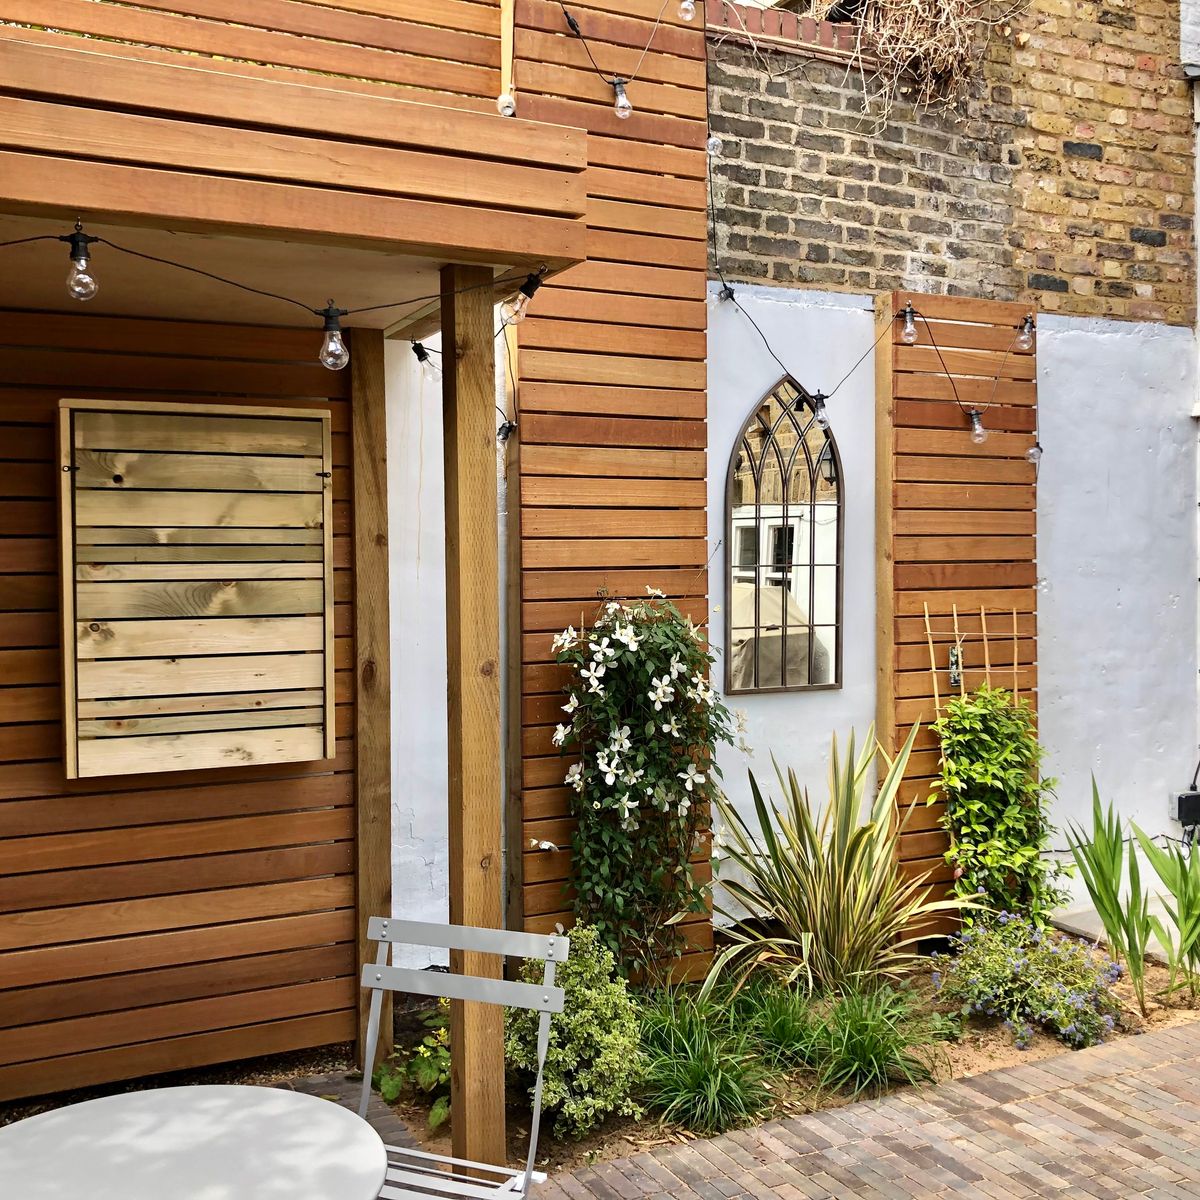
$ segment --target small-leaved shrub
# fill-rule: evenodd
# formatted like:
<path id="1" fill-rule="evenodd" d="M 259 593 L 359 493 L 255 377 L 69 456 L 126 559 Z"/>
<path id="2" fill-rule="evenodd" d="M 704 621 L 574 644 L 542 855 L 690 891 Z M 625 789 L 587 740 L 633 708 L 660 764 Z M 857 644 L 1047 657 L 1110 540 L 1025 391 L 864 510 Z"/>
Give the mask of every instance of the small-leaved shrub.
<path id="1" fill-rule="evenodd" d="M 409 1089 L 421 1093 L 432 1103 L 428 1115 L 429 1128 L 435 1130 L 450 1119 L 450 1086 L 451 1060 L 449 1042 L 449 1002 L 442 999 L 434 1011 L 423 1019 L 424 1026 L 429 1030 L 415 1047 L 396 1051 L 375 1069 L 374 1082 L 384 1100 L 391 1104 Z"/>
<path id="2" fill-rule="evenodd" d="M 555 983 L 565 990 L 565 1010 L 552 1017 L 544 1079 L 543 1106 L 554 1117 L 553 1132 L 558 1136 L 582 1137 L 612 1113 L 637 1117 L 641 1112 L 632 1097 L 642 1071 L 643 1060 L 639 1052 L 638 1010 L 625 981 L 617 976 L 614 955 L 602 944 L 597 930 L 581 924 L 570 931 L 571 948 L 568 960 L 557 968 Z M 536 1069 L 538 1012 L 512 1009 L 506 1017 L 506 1060 L 531 1085 Z M 540 985 L 544 967 L 536 960 L 526 965 L 523 980 Z"/>
<path id="3" fill-rule="evenodd" d="M 647 1103 L 665 1119 L 702 1134 L 711 1134 L 749 1123 L 768 1109 L 772 1101 L 770 1064 L 763 1058 L 752 1028 L 732 1018 L 733 1010 L 719 997 L 678 986 L 651 993 L 642 1012 L 642 1044 L 647 1063 L 643 1094 Z"/>
<path id="4" fill-rule="evenodd" d="M 951 697 L 933 728 L 941 745 L 940 779 L 935 790 L 947 802 L 942 824 L 950 835 L 951 847 L 945 854 L 955 871 L 955 894 L 964 897 L 981 896 L 989 909 L 1027 912 L 1038 926 L 1046 926 L 1053 911 L 1067 896 L 1058 882 L 1066 868 L 1045 856 L 1053 829 L 1046 810 L 1055 782 L 1042 777 L 1040 767 L 1043 751 L 1037 739 L 1036 718 L 1031 706 L 1004 689 L 983 687 L 963 696 Z"/>
<path id="5" fill-rule="evenodd" d="M 1028 918 L 1003 912 L 955 936 L 957 954 L 938 957 L 941 970 L 935 980 L 941 999 L 957 1006 L 963 1015 L 999 1016 L 1013 1030 L 1018 1047 L 1024 1048 L 1032 1038 L 1035 1026 L 1040 1026 L 1075 1049 L 1101 1043 L 1109 1036 L 1121 1014 L 1121 1004 L 1111 988 L 1122 972 L 1118 963 L 1086 942 L 1038 929 Z"/>

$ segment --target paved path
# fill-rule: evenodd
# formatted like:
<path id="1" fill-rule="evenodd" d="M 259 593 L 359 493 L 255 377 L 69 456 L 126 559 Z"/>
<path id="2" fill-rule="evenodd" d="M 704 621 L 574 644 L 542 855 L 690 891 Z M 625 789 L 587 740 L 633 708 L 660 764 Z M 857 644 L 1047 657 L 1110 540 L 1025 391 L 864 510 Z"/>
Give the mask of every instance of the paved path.
<path id="1" fill-rule="evenodd" d="M 996 1071 L 938 1086 L 646 1153 L 558 1175 L 533 1193 L 537 1200 L 627 1200 L 700 1197 L 706 1200 L 767 1196 L 790 1200 L 828 1200 L 852 1197 L 879 1200 L 961 1196 L 1007 1200 L 1023 1197 L 1188 1200 L 1200 1198 L 1200 1024 L 1146 1035 L 1012 1069 Z"/>

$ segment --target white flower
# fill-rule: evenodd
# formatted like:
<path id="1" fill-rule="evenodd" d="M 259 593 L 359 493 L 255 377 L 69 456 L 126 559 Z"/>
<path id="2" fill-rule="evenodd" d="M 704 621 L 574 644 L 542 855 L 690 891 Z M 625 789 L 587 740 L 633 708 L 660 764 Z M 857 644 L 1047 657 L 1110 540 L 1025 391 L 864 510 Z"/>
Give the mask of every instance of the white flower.
<path id="1" fill-rule="evenodd" d="M 736 749 L 744 755 L 750 758 L 754 753 L 753 749 L 749 744 L 744 737 L 740 737 L 736 744 Z"/>
<path id="2" fill-rule="evenodd" d="M 680 818 L 685 817 L 689 811 L 692 803 L 690 797 L 685 794 L 679 796 L 677 812 Z"/>
<path id="3" fill-rule="evenodd" d="M 640 641 L 635 627 L 631 624 L 623 625 L 619 624 L 615 627 L 613 636 L 631 651 L 635 652 L 639 649 Z"/>
<path id="4" fill-rule="evenodd" d="M 600 664 L 613 660 L 617 657 L 617 651 L 611 647 L 609 637 L 604 637 L 598 641 L 589 642 L 589 649 L 592 653 L 595 663 Z"/>
<path id="5" fill-rule="evenodd" d="M 622 781 L 629 786 L 634 786 L 640 782 L 644 775 L 644 769 L 639 769 L 632 771 L 626 771 L 622 777 Z"/>
<path id="6" fill-rule="evenodd" d="M 594 800 L 592 806 L 594 810 L 600 810 L 602 806 L 600 800 Z"/>
<path id="7" fill-rule="evenodd" d="M 665 599 L 666 595 L 664 591 L 651 587 L 650 585 L 646 585 L 645 589 L 648 596 Z"/>
<path id="8" fill-rule="evenodd" d="M 611 756 L 603 751 L 596 755 L 596 767 L 603 774 L 606 785 L 612 786 L 620 772 L 619 761 L 615 754 Z"/>
<path id="9" fill-rule="evenodd" d="M 530 839 L 530 849 L 544 851 L 558 851 L 560 848 L 553 842 L 544 840 Z"/>
<path id="10" fill-rule="evenodd" d="M 581 793 L 584 789 L 583 766 L 579 763 L 575 763 L 568 770 L 564 780 L 565 784 L 574 788 L 577 792 Z"/>
<path id="11" fill-rule="evenodd" d="M 677 738 L 682 735 L 678 726 L 676 717 L 672 714 L 668 721 L 664 722 L 661 727 L 661 731 L 666 734 L 669 734 Z"/>
<path id="12" fill-rule="evenodd" d="M 746 710 L 737 708 L 734 712 L 736 733 L 744 735 L 747 731 L 748 714 Z"/>
<path id="13" fill-rule="evenodd" d="M 665 703 L 672 701 L 675 695 L 675 690 L 671 683 L 670 676 L 665 674 L 660 678 L 652 678 L 652 689 L 648 694 L 650 700 L 654 702 L 654 709 L 660 712 Z"/>
<path id="14" fill-rule="evenodd" d="M 613 600 L 609 600 L 604 607 L 605 616 L 612 616 L 623 611 L 623 606 L 619 601 Z"/>
<path id="15" fill-rule="evenodd" d="M 669 672 L 671 680 L 673 681 L 686 672 L 686 668 L 680 661 L 678 654 L 672 656 L 669 665 Z"/>
<path id="16" fill-rule="evenodd" d="M 697 771 L 694 763 L 690 762 L 687 765 L 686 771 L 678 773 L 677 777 L 684 781 L 684 786 L 687 792 L 692 792 L 695 785 L 702 784 L 706 779 L 706 773 Z"/>
<path id="17" fill-rule="evenodd" d="M 561 724 L 558 724 L 552 737 L 552 743 L 556 746 L 561 747 L 564 743 L 569 735 L 572 731 L 572 727 Z"/>
<path id="18" fill-rule="evenodd" d="M 583 668 L 580 672 L 580 677 L 588 681 L 588 691 L 597 694 L 602 694 L 603 690 L 600 681 L 607 668 L 599 663 L 595 663 Z"/>
<path id="19" fill-rule="evenodd" d="M 578 696 L 572 692 L 566 705 L 561 706 L 563 712 L 569 714 L 573 713 L 579 708 L 580 704 Z"/>
<path id="20" fill-rule="evenodd" d="M 573 627 L 569 625 L 565 630 L 555 636 L 552 641 L 552 651 L 556 653 L 562 650 L 572 648 L 576 645 L 578 638 L 577 634 Z"/>
<path id="21" fill-rule="evenodd" d="M 613 730 L 610 740 L 610 744 L 614 753 L 623 753 L 631 750 L 631 744 L 629 736 L 630 732 L 630 728 L 627 724 Z"/>

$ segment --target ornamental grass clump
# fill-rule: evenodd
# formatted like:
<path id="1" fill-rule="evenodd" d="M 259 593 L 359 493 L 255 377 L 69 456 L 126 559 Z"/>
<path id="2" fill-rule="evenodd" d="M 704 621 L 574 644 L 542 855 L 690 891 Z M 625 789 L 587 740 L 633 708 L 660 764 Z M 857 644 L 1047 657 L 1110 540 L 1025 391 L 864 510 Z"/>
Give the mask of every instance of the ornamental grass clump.
<path id="1" fill-rule="evenodd" d="M 1119 963 L 1086 942 L 1042 930 L 1026 917 L 1002 912 L 955 936 L 956 954 L 935 956 L 942 970 L 933 977 L 941 1000 L 957 1005 L 963 1016 L 998 1017 L 1013 1031 L 1018 1048 L 1027 1047 L 1038 1025 L 1075 1049 L 1102 1043 L 1115 1028 L 1123 1008 L 1112 987 L 1122 973 Z"/>
<path id="2" fill-rule="evenodd" d="M 579 632 L 570 627 L 553 640 L 556 661 L 571 668 L 564 722 L 557 725 L 553 743 L 581 757 L 565 774 L 577 825 L 572 840 L 576 916 L 595 927 L 623 973 L 653 976 L 684 949 L 679 923 L 687 914 L 706 912 L 706 890 L 690 863 L 708 822 L 709 805 L 719 791 L 715 746 L 735 740 L 734 720 L 709 683 L 712 660 L 703 631 L 660 594 L 649 589 L 645 600 L 606 602 L 592 629 Z"/>
<path id="3" fill-rule="evenodd" d="M 579 924 L 570 931 L 571 950 L 567 961 L 558 966 L 554 983 L 565 992 L 564 1010 L 552 1017 L 544 1076 L 543 1107 L 553 1115 L 555 1136 L 582 1137 L 610 1115 L 641 1116 L 641 1110 L 632 1097 L 643 1073 L 644 1060 L 639 1050 L 639 1012 L 624 980 L 616 976 L 616 964 L 610 951 L 602 944 L 596 930 Z M 537 1033 L 540 1014 L 534 1010 L 511 1010 L 506 1014 L 506 1062 L 523 1080 L 531 1081 L 537 1070 Z M 521 975 L 525 982 L 541 985 L 543 970 L 542 962 L 529 962 Z"/>

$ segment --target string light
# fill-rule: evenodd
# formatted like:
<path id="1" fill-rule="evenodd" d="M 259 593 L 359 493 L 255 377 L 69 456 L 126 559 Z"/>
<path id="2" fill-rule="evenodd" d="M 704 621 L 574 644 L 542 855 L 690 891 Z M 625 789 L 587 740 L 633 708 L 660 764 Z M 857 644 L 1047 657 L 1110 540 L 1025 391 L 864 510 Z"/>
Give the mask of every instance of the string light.
<path id="1" fill-rule="evenodd" d="M 420 364 L 423 376 L 431 383 L 439 383 L 443 378 L 443 369 L 432 356 L 430 351 L 420 342 L 412 342 L 412 350 L 417 360 Z"/>
<path id="2" fill-rule="evenodd" d="M 717 157 L 721 156 L 723 152 L 724 146 L 723 139 L 718 135 L 713 133 L 708 136 L 706 143 L 706 150 L 709 155 Z"/>
<path id="3" fill-rule="evenodd" d="M 1013 348 L 1019 351 L 1032 351 L 1034 342 L 1034 319 L 1032 313 L 1027 313 L 1014 340 Z"/>
<path id="4" fill-rule="evenodd" d="M 901 340 L 904 344 L 911 345 L 915 344 L 919 338 L 915 320 L 916 312 L 910 300 L 900 312 L 904 322 L 901 334 Z"/>
<path id="5" fill-rule="evenodd" d="M 337 308 L 331 298 L 325 307 L 317 312 L 323 319 L 324 337 L 318 358 L 322 366 L 330 370 L 342 370 L 349 362 L 350 354 L 344 340 L 340 322 L 340 318 L 347 315 L 347 310 Z"/>
<path id="6" fill-rule="evenodd" d="M 1034 444 L 1026 451 L 1025 457 L 1027 461 L 1036 467 L 1040 464 L 1044 452 L 1039 440 L 1035 440 Z"/>
<path id="7" fill-rule="evenodd" d="M 530 273 L 515 294 L 503 302 L 501 306 L 502 319 L 506 325 L 511 324 L 518 324 L 524 320 L 531 300 L 543 283 L 540 274 Z"/>
<path id="8" fill-rule="evenodd" d="M 983 423 L 981 410 L 973 408 L 967 412 L 971 427 L 971 441 L 976 445 L 982 445 L 987 441 L 988 432 Z"/>
<path id="9" fill-rule="evenodd" d="M 90 268 L 90 246 L 101 239 L 85 233 L 81 221 L 77 220 L 72 234 L 62 236 L 58 239 L 70 245 L 69 255 L 70 266 L 66 282 L 68 294 L 73 298 L 83 303 L 94 298 L 99 289 L 99 284 Z"/>
<path id="10" fill-rule="evenodd" d="M 689 22 L 693 21 L 696 15 L 696 7 L 695 0 L 681 0 L 678 9 L 678 16 L 683 20 Z"/>
<path id="11" fill-rule="evenodd" d="M 627 95 L 626 88 L 627 81 L 615 76 L 611 81 L 615 95 L 614 109 L 616 116 L 621 120 L 627 119 L 633 114 L 633 106 Z"/>
<path id="12" fill-rule="evenodd" d="M 828 430 L 831 425 L 826 406 L 827 396 L 819 390 L 811 395 L 811 403 L 817 425 L 823 430 Z"/>
<path id="13" fill-rule="evenodd" d="M 500 115 L 507 118 L 515 116 L 517 110 L 516 101 L 513 95 L 509 93 L 502 93 L 497 99 L 496 106 Z"/>

